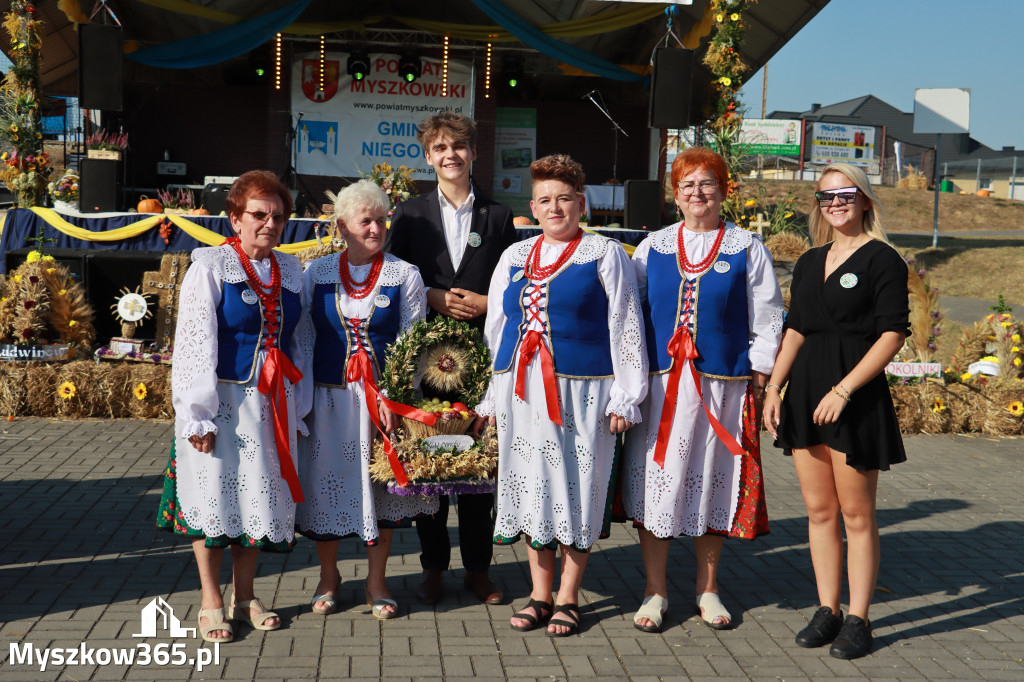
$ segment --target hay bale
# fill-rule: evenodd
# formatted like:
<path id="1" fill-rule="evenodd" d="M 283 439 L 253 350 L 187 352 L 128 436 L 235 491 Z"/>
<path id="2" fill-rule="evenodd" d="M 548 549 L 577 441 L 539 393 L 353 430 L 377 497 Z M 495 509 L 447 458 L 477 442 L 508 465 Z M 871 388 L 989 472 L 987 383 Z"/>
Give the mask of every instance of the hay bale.
<path id="1" fill-rule="evenodd" d="M 797 261 L 801 255 L 809 249 L 811 245 L 802 235 L 790 230 L 784 230 L 773 235 L 764 242 L 775 261 Z"/>
<path id="2" fill-rule="evenodd" d="M 57 389 L 67 381 L 75 386 L 75 395 L 70 398 L 56 397 L 55 401 L 58 414 L 63 417 L 75 418 L 105 416 L 105 399 L 102 384 L 103 368 L 91 361 L 75 361 L 55 366 L 57 377 Z"/>
<path id="3" fill-rule="evenodd" d="M 922 432 L 924 424 L 921 408 L 921 401 L 918 395 L 916 386 L 895 385 L 890 387 L 890 392 L 896 412 L 901 432 L 907 434 L 914 434 Z"/>
<path id="4" fill-rule="evenodd" d="M 26 368 L 25 385 L 26 389 L 24 414 L 42 417 L 51 417 L 56 415 L 58 410 L 58 401 L 63 400 L 57 396 L 57 389 L 59 384 L 57 367 L 48 364 L 38 363 L 31 363 Z"/>
<path id="5" fill-rule="evenodd" d="M 171 399 L 170 367 L 165 365 L 152 365 L 139 363 L 132 366 L 125 381 L 118 389 L 123 397 L 123 407 L 129 416 L 136 418 L 173 418 L 174 414 Z M 140 398 L 135 395 L 140 385 L 145 386 L 145 396 Z"/>
<path id="6" fill-rule="evenodd" d="M 26 414 L 26 406 L 25 402 L 27 393 L 26 380 L 26 369 L 24 365 L 17 363 L 0 363 L 0 417 L 11 415 L 17 415 Z"/>
<path id="7" fill-rule="evenodd" d="M 1013 414 L 1008 407 L 1013 403 L 1021 401 L 1024 396 L 1024 390 L 1018 389 L 994 389 L 982 418 L 982 429 L 985 434 L 1006 436 L 1013 435 L 1020 435 L 1024 430 L 1024 417 Z"/>

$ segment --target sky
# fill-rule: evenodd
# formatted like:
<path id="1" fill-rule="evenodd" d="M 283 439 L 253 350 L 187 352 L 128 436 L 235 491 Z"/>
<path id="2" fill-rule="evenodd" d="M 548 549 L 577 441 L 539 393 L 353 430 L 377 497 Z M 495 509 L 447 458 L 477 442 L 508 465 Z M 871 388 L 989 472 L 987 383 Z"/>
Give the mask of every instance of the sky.
<path id="1" fill-rule="evenodd" d="M 872 94 L 903 111 L 913 112 L 915 88 L 971 88 L 970 136 L 996 150 L 1008 145 L 1024 151 L 1024 61 L 1021 57 L 1024 40 L 1024 0 L 832 0 L 771 59 L 768 65 L 767 110 L 806 111 L 815 103 L 827 105 Z M 762 71 L 751 74 L 740 93 L 749 118 L 761 117 Z M 759 0 L 758 11 L 769 11 L 772 5 L 787 0 Z"/>

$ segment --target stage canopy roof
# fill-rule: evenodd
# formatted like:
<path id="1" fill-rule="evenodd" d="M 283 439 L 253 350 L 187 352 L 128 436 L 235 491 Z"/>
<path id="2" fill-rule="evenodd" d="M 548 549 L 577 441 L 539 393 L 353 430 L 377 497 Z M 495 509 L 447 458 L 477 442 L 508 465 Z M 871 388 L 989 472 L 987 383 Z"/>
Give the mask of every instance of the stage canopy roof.
<path id="1" fill-rule="evenodd" d="M 597 75 L 599 79 L 583 82 L 583 88 L 643 82 L 655 46 L 677 43 L 668 33 L 667 4 L 586 0 L 166 0 L 67 0 L 37 3 L 37 14 L 45 23 L 41 75 L 45 94 L 71 96 L 77 94 L 77 36 L 72 22 L 60 7 L 94 14 L 91 21 L 112 23 L 115 15 L 123 27 L 128 59 L 144 65 L 141 72 L 157 69 L 173 79 L 215 83 L 224 73 L 223 65 L 263 46 L 279 30 L 290 43 L 308 41 L 309 49 L 318 49 L 319 35 L 326 35 L 328 49 L 341 50 L 360 47 L 373 51 L 439 51 L 444 34 L 449 34 L 453 56 L 464 50 L 481 50 L 489 39 L 497 57 L 522 56 L 525 74 L 541 75 L 535 96 L 556 98 L 565 90 L 560 76 Z M 741 51 L 753 74 L 827 4 L 829 0 L 766 0 L 751 6 L 745 14 L 749 29 Z M 707 0 L 695 0 L 693 5 L 678 4 L 671 29 L 680 38 L 697 34 L 707 8 Z M 0 1 L 0 9 L 7 10 L 11 3 Z M 709 41 L 701 40 L 701 52 Z"/>

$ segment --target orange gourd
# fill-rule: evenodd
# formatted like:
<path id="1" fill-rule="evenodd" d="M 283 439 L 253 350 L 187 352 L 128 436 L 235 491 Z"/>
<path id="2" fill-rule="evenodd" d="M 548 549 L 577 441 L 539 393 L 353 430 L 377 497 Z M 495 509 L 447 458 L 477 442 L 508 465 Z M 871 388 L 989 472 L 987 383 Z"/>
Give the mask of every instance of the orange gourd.
<path id="1" fill-rule="evenodd" d="M 533 221 L 529 218 L 524 216 L 517 216 L 513 218 L 513 224 L 519 226 L 533 225 Z"/>
<path id="2" fill-rule="evenodd" d="M 164 209 L 163 205 L 157 200 L 148 198 L 144 195 L 142 195 L 137 206 L 137 211 L 140 213 L 163 213 Z"/>
<path id="3" fill-rule="evenodd" d="M 206 216 L 211 215 L 209 211 L 203 207 L 199 207 L 191 210 L 191 215 L 198 216 Z"/>

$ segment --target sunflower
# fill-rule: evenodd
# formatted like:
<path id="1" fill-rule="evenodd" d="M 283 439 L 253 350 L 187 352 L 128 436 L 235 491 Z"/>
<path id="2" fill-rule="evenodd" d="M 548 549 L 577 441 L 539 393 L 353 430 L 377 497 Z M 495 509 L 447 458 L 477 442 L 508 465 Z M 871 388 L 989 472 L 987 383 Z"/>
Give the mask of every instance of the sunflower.
<path id="1" fill-rule="evenodd" d="M 972 377 L 972 374 L 968 372 L 963 373 L 960 378 L 963 382 L 969 381 Z"/>
<path id="2" fill-rule="evenodd" d="M 58 394 L 62 399 L 67 400 L 74 397 L 76 394 L 76 387 L 71 381 L 63 381 L 58 388 Z"/>
<path id="3" fill-rule="evenodd" d="M 1020 401 L 1015 401 L 1009 405 L 1007 409 L 1015 416 L 1021 416 L 1024 412 L 1024 404 Z"/>
<path id="4" fill-rule="evenodd" d="M 938 414 L 945 411 L 946 407 L 944 403 L 940 397 L 936 397 L 933 403 L 932 410 L 934 413 Z"/>
<path id="5" fill-rule="evenodd" d="M 135 388 L 133 392 L 136 399 L 140 400 L 144 400 L 147 396 L 147 388 L 144 383 L 140 382 Z"/>

